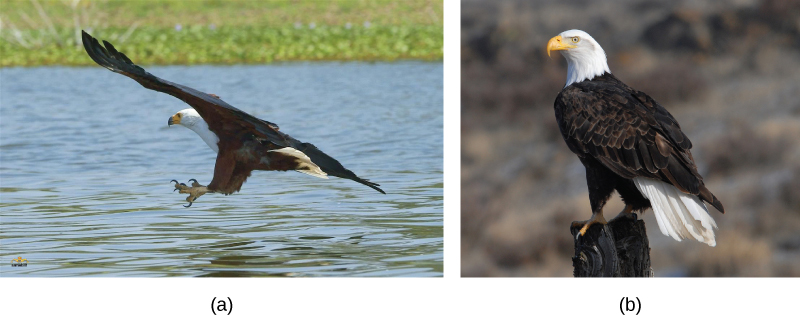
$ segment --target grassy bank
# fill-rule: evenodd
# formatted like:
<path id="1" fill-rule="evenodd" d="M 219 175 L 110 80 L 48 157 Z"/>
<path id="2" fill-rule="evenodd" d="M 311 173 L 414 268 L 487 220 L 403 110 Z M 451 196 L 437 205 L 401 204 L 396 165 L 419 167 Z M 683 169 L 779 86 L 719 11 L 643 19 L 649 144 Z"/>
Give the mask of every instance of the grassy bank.
<path id="1" fill-rule="evenodd" d="M 117 1 L 79 2 L 74 6 L 61 2 L 0 0 L 0 27 L 0 67 L 48 65 L 89 65 L 93 62 L 87 58 L 80 45 L 79 30 L 85 29 L 99 39 L 108 40 L 138 64 L 203 64 L 266 63 L 278 61 L 317 60 L 386 60 L 409 59 L 437 60 L 443 57 L 442 1 L 416 1 L 396 3 L 367 1 L 328 2 L 190 1 L 147 1 L 133 2 Z"/>

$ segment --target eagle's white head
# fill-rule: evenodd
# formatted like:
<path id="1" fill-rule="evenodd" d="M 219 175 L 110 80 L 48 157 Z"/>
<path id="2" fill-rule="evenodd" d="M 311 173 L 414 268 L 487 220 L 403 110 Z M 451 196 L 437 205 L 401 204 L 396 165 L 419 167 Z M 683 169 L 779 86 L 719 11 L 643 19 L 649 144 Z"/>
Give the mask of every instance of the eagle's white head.
<path id="1" fill-rule="evenodd" d="M 216 152 L 219 151 L 218 143 L 219 139 L 217 135 L 210 131 L 207 123 L 199 114 L 196 110 L 192 108 L 183 109 L 168 119 L 168 126 L 175 124 L 183 126 L 197 133 L 207 144 L 210 148 Z"/>
<path id="2" fill-rule="evenodd" d="M 568 67 L 567 81 L 565 87 L 573 83 L 579 82 L 599 76 L 605 73 L 610 73 L 605 53 L 601 46 L 587 33 L 580 30 L 574 29 L 563 32 L 549 40 L 547 47 L 548 57 L 551 51 L 561 51 L 562 55 L 567 59 Z"/>

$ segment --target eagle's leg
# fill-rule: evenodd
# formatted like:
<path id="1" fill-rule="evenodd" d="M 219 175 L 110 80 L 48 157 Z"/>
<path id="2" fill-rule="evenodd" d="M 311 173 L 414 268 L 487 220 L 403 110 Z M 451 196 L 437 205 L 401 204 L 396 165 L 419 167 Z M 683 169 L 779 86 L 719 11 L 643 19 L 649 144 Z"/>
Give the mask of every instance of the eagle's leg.
<path id="1" fill-rule="evenodd" d="M 587 232 L 588 228 L 595 224 L 600 224 L 604 225 L 608 223 L 604 218 L 602 208 L 597 212 L 592 214 L 591 219 L 584 221 L 576 221 L 572 222 L 571 227 L 581 227 L 578 235 L 582 236 Z"/>
<path id="2" fill-rule="evenodd" d="M 192 186 L 190 187 L 183 183 L 179 183 L 175 180 L 172 180 L 172 182 L 175 182 L 175 190 L 177 190 L 181 193 L 189 194 L 186 200 L 189 204 L 183 206 L 189 208 L 195 200 L 206 193 L 210 192 L 206 186 L 200 185 L 195 179 L 190 179 L 190 181 L 193 181 Z"/>
<path id="3" fill-rule="evenodd" d="M 626 205 L 624 209 L 616 216 L 611 220 L 612 222 L 621 217 L 625 217 L 633 213 L 633 206 L 629 205 Z"/>

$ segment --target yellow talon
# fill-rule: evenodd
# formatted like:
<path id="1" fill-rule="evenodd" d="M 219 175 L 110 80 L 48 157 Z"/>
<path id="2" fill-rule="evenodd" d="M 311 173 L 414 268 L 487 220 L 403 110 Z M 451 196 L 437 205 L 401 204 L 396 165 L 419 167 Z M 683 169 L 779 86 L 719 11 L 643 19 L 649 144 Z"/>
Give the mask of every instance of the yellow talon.
<path id="1" fill-rule="evenodd" d="M 175 183 L 175 190 L 177 190 L 181 193 L 190 195 L 185 200 L 190 203 L 183 207 L 190 207 L 195 200 L 206 193 L 210 192 L 206 186 L 201 186 L 196 180 L 192 179 L 189 181 L 194 181 L 191 188 L 183 183 L 179 183 L 173 180 Z"/>
<path id="2" fill-rule="evenodd" d="M 583 236 L 590 227 L 595 224 L 600 224 L 604 225 L 608 222 L 604 219 L 602 209 L 596 213 L 593 213 L 591 219 L 584 221 L 576 221 L 572 223 L 572 227 L 582 226 L 579 232 L 579 236 Z"/>

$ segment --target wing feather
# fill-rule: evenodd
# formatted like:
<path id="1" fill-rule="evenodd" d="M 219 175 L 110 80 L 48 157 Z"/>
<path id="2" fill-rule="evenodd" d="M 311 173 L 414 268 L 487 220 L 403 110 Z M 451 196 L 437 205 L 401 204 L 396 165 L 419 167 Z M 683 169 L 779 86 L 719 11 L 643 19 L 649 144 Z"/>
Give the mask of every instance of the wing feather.
<path id="1" fill-rule="evenodd" d="M 291 145 L 286 135 L 278 131 L 277 125 L 256 118 L 228 104 L 219 98 L 192 88 L 161 79 L 151 74 L 132 62 L 126 55 L 120 52 L 111 44 L 106 41 L 101 45 L 97 40 L 82 30 L 82 39 L 84 47 L 89 56 L 98 64 L 114 72 L 130 77 L 146 88 L 171 95 L 185 102 L 195 109 L 208 124 L 210 129 L 222 139 L 226 135 L 237 135 L 243 133 L 251 133 L 282 147 Z"/>
<path id="2" fill-rule="evenodd" d="M 556 97 L 555 108 L 560 130 L 569 148 L 580 157 L 589 155 L 595 158 L 608 168 L 621 176 L 630 179 L 641 176 L 659 180 L 673 185 L 684 193 L 696 195 L 712 204 L 720 211 L 724 212 L 721 204 L 705 187 L 689 150 L 692 145 L 688 138 L 681 130 L 679 125 L 669 112 L 644 93 L 632 89 L 608 73 L 600 78 L 569 85 Z"/>

